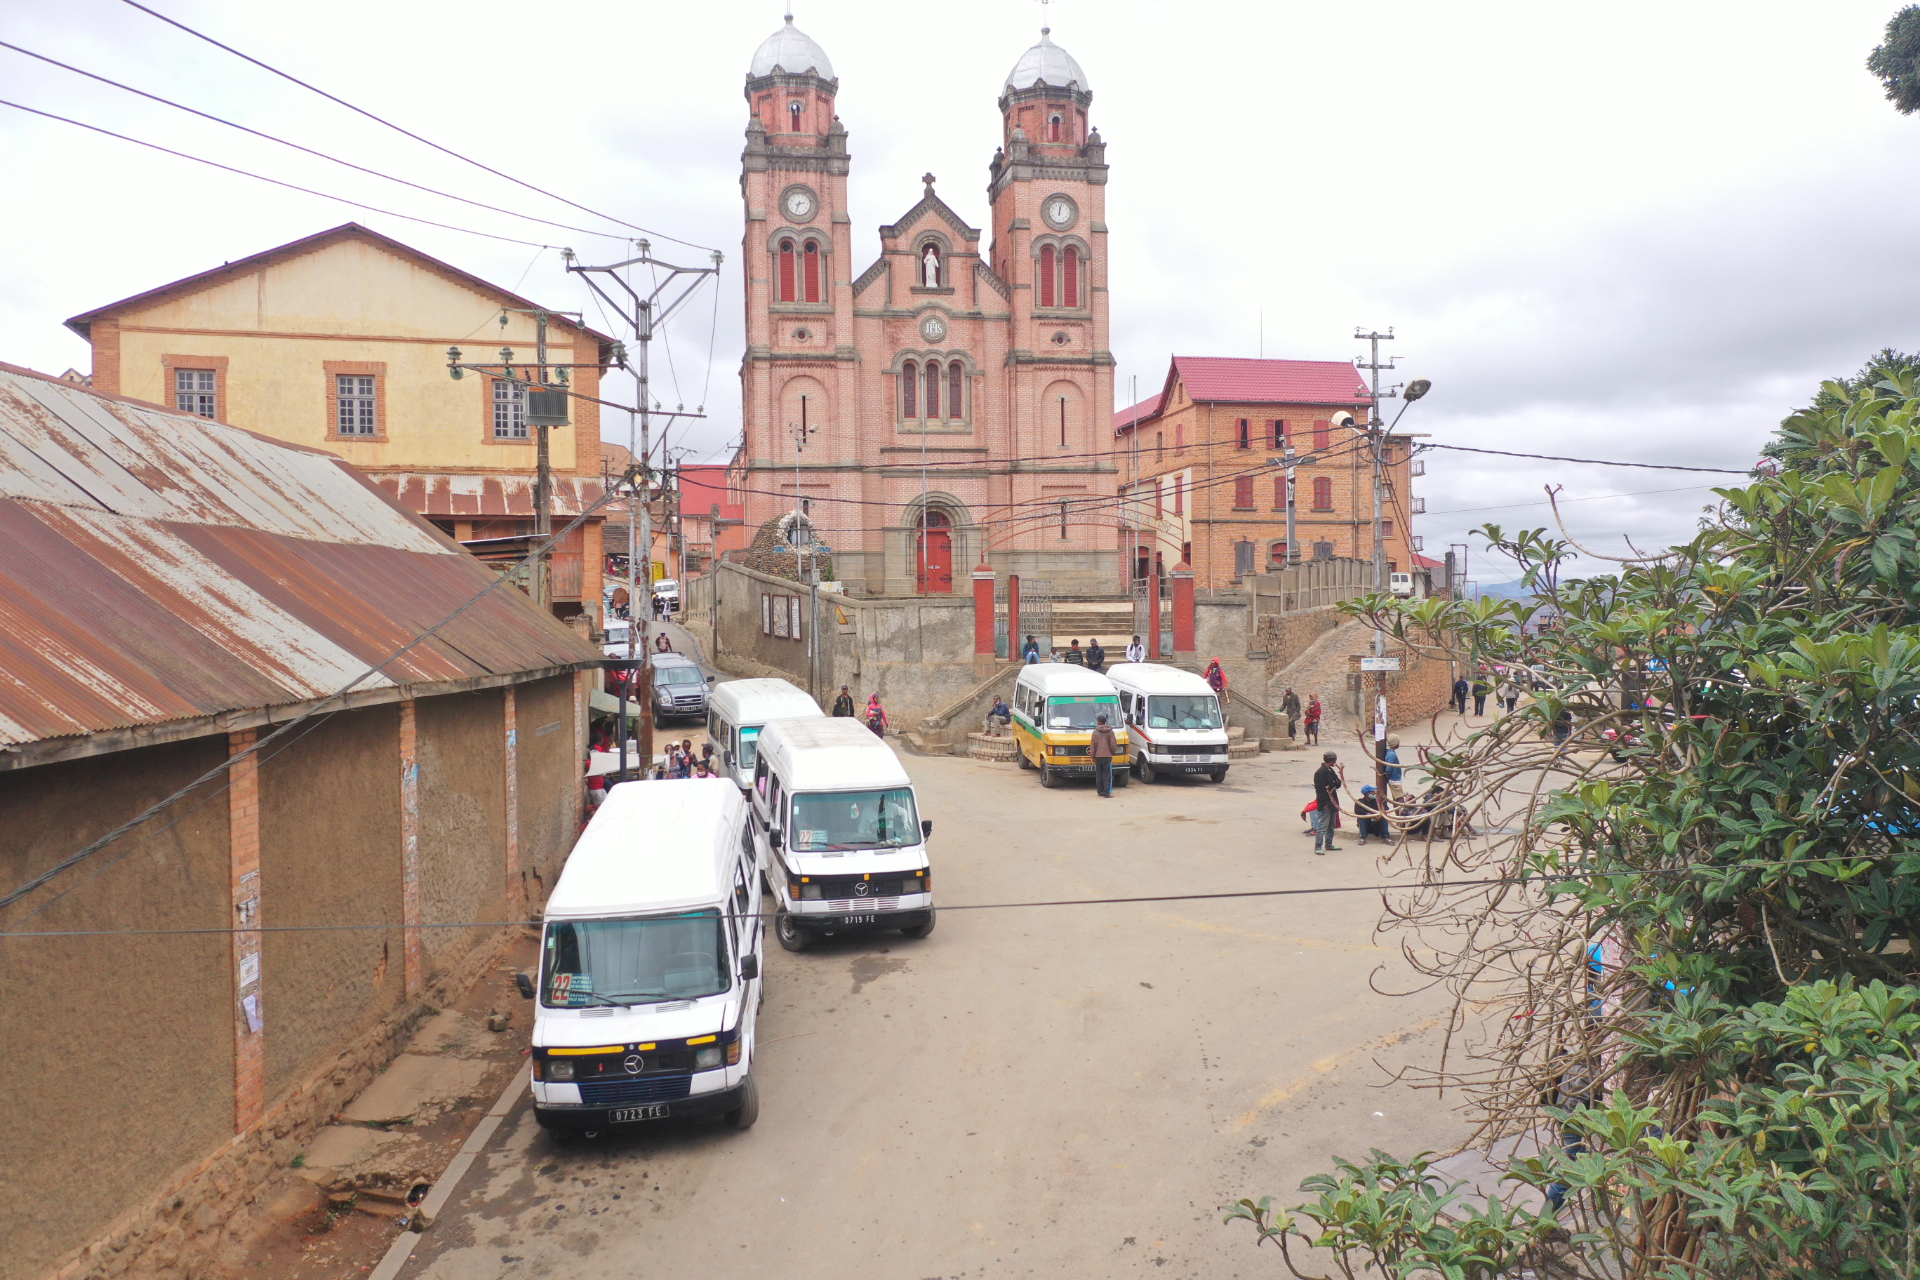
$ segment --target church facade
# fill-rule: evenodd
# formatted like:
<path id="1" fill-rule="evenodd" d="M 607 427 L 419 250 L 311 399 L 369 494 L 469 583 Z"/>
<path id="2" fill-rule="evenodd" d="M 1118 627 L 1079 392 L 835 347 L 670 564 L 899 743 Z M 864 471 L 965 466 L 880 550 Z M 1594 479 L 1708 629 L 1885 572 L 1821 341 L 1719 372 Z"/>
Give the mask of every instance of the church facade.
<path id="1" fill-rule="evenodd" d="M 849 137 L 836 112 L 838 81 L 826 53 L 789 19 L 757 49 L 745 85 L 749 109 L 742 177 L 747 348 L 742 365 L 744 445 L 733 469 L 751 529 L 803 515 L 832 551 L 836 576 L 868 595 L 963 592 L 977 563 L 1051 582 L 1054 590 L 1114 590 L 1120 583 L 1111 424 L 1114 362 L 1109 350 L 1105 145 L 1087 117 L 1092 96 L 1084 72 L 1046 33 L 1018 61 L 1001 88 L 1002 140 L 989 165 L 989 228 L 983 234 L 936 194 L 933 174 L 923 175 L 920 199 L 879 232 L 879 255 L 855 247 L 848 203 Z"/>

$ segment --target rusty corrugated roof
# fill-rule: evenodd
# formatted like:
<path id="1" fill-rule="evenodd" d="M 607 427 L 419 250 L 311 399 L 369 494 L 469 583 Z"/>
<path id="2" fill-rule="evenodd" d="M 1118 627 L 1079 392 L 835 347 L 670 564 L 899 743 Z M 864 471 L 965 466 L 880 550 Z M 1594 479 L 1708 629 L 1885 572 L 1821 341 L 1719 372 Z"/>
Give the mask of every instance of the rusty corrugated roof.
<path id="1" fill-rule="evenodd" d="M 0 746 L 302 702 L 326 696 L 433 625 L 495 578 L 335 456 L 0 365 L 0 672 Z M 422 685 L 593 663 L 595 649 L 512 588 L 503 588 L 359 688 Z"/>
<path id="2" fill-rule="evenodd" d="M 530 475 L 415 472 L 375 473 L 368 478 L 396 497 L 406 509 L 434 518 L 534 517 L 534 477 Z M 555 475 L 553 515 L 571 518 L 599 500 L 605 491 L 600 478 Z"/>

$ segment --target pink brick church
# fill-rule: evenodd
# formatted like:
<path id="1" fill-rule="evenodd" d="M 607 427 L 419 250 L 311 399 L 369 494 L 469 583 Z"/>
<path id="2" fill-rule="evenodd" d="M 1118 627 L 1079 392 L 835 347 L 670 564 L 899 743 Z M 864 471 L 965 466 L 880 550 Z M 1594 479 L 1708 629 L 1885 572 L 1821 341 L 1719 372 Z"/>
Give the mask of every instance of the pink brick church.
<path id="1" fill-rule="evenodd" d="M 1002 143 L 988 165 L 989 239 L 935 193 L 933 174 L 924 175 L 919 200 L 880 232 L 878 257 L 856 259 L 849 205 L 847 132 L 836 112 L 837 78 L 827 54 L 789 19 L 755 52 L 744 90 L 751 111 L 743 156 L 747 345 L 742 374 L 745 444 L 734 472 L 742 481 L 749 530 L 791 515 L 798 499 L 852 589 L 878 595 L 961 592 L 982 556 L 998 570 L 1051 580 L 1055 589 L 1113 590 L 1120 581 L 1110 440 L 1114 362 L 1109 350 L 1104 144 L 1087 119 L 1092 95 L 1084 71 L 1047 33 L 1018 59 L 1001 86 Z"/>

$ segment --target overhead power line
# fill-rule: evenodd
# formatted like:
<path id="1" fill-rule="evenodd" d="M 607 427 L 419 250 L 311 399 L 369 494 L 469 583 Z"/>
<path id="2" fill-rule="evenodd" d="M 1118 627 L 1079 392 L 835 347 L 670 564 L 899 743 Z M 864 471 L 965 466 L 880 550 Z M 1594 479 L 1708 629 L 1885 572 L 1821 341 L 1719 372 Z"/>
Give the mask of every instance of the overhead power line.
<path id="1" fill-rule="evenodd" d="M 1510 457 L 1608 466 L 1710 473 L 1746 476 L 1749 471 L 1721 468 L 1568 457 L 1435 443 L 1422 444 L 1421 449 L 1441 449 Z"/>
<path id="2" fill-rule="evenodd" d="M 302 193 L 398 219 L 502 242 L 543 249 L 561 247 L 482 231 L 403 213 L 298 185 L 176 150 L 53 113 L 1 98 L 0 105 L 71 125 L 179 158 Z"/>
<path id="3" fill-rule="evenodd" d="M 426 146 L 509 182 L 610 222 L 675 243 L 709 252 L 715 251 L 713 246 L 702 245 L 652 230 L 594 209 L 494 168 L 459 151 L 439 144 L 199 31 L 135 0 L 123 0 L 129 5 L 188 34 Z"/>
<path id="4" fill-rule="evenodd" d="M 362 165 L 177 102 L 0 39 L 1 47 L 175 109 L 368 175 L 477 208 L 581 234 L 623 241 L 628 238 L 621 234 L 582 228 L 488 204 L 434 188 Z"/>

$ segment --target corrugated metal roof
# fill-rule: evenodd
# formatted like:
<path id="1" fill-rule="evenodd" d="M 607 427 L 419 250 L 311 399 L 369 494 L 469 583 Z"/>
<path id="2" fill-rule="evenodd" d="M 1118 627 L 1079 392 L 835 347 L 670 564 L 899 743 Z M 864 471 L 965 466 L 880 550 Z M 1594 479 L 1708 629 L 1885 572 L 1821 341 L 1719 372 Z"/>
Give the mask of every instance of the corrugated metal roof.
<path id="1" fill-rule="evenodd" d="M 437 622 L 495 579 L 492 573 L 452 546 L 334 455 L 272 441 L 240 429 L 88 390 L 0 364 L 0 668 L 0 744 L 13 744 L 297 703 L 327 695 Z M 359 688 L 426 684 L 590 664 L 596 650 L 511 588 L 503 588 Z"/>
<path id="2" fill-rule="evenodd" d="M 498 475 L 412 472 L 376 474 L 368 477 L 410 510 L 433 518 L 534 517 L 534 477 L 527 475 Z M 605 491 L 600 477 L 554 476 L 554 516 L 573 517 L 599 500 Z"/>

